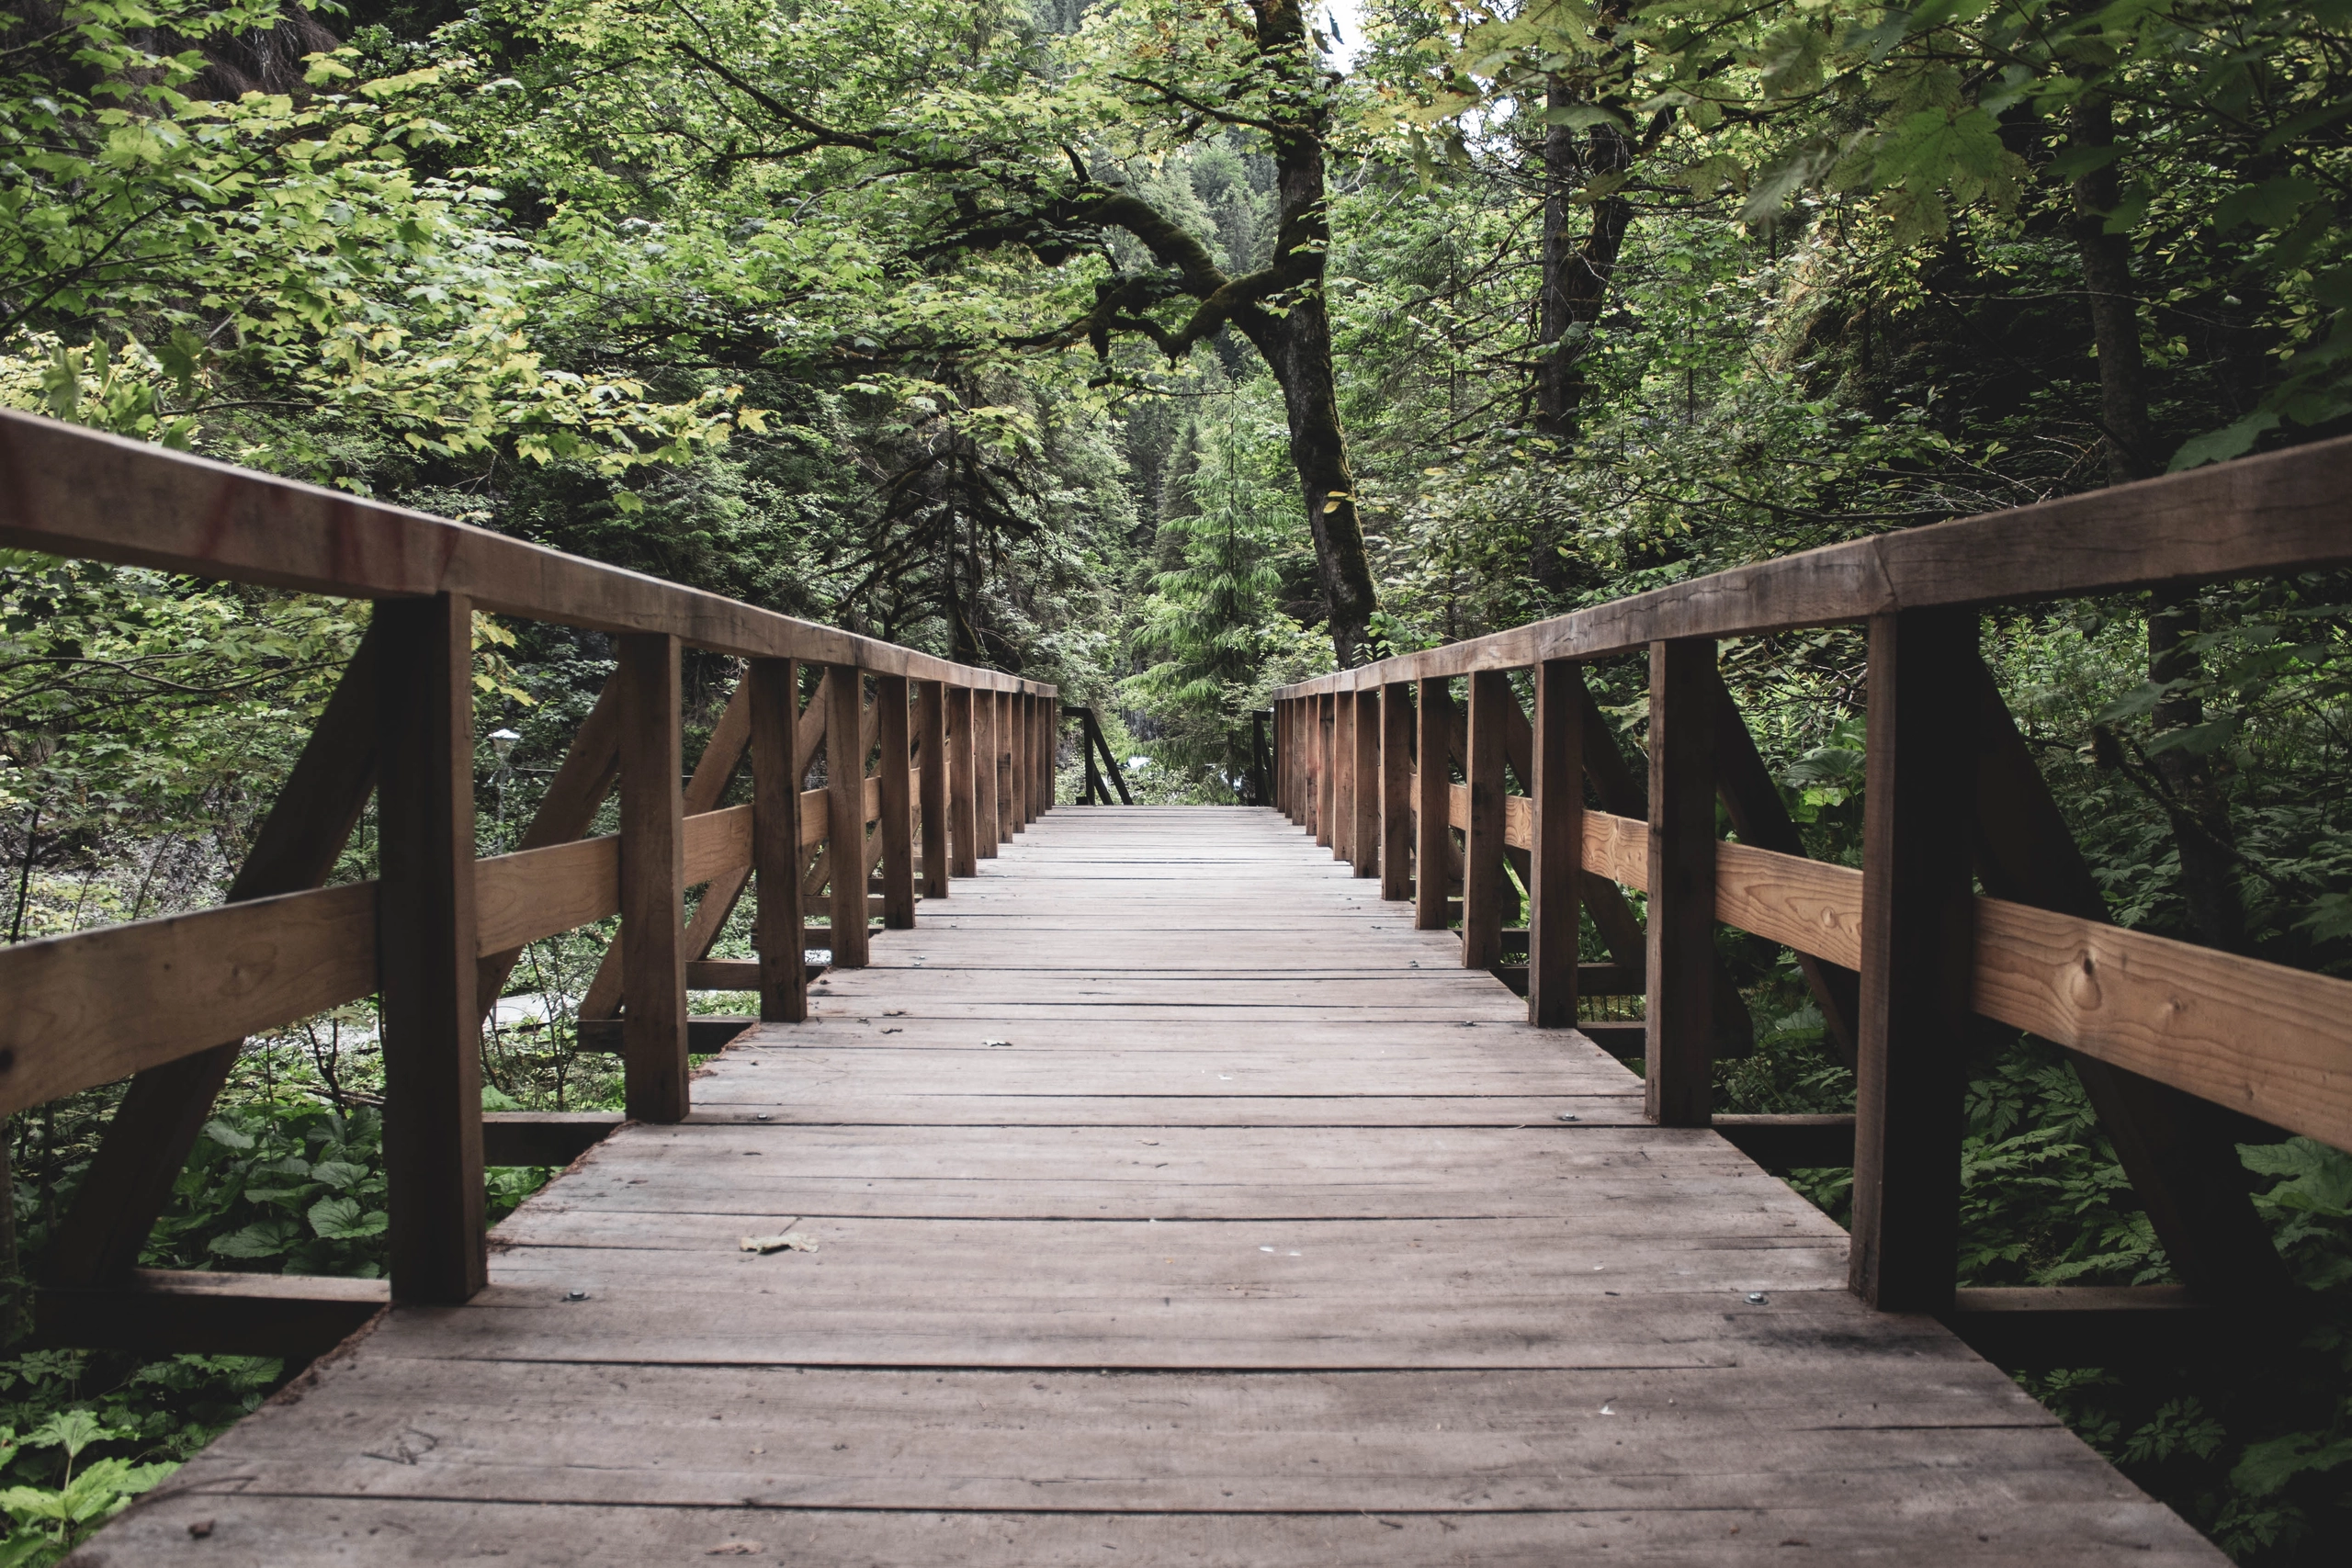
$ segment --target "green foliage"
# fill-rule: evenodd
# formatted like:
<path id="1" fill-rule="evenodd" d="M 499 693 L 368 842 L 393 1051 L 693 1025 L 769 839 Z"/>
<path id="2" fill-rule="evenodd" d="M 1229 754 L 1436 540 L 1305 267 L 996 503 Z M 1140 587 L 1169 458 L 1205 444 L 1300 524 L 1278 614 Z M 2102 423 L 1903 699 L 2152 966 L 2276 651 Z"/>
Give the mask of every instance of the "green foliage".
<path id="1" fill-rule="evenodd" d="M 1180 479 L 1185 493 L 1161 522 L 1156 555 L 1169 565 L 1154 575 L 1134 645 L 1148 663 L 1120 687 L 1121 697 L 1147 716 L 1159 733 L 1150 745 L 1150 757 L 1204 803 L 1240 800 L 1253 762 L 1251 713 L 1265 706 L 1284 662 L 1274 555 L 1304 530 L 1295 493 L 1277 478 L 1281 446 L 1260 408 L 1245 426 L 1242 398 L 1230 397 L 1224 419 L 1195 421 L 1187 436 L 1190 472 Z"/>

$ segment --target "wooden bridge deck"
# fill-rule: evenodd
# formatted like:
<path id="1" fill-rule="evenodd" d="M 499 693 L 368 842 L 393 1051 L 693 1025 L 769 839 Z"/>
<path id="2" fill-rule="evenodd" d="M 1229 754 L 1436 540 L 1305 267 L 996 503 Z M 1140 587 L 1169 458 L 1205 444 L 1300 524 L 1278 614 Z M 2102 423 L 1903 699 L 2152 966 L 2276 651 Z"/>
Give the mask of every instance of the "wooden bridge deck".
<path id="1" fill-rule="evenodd" d="M 1630 1073 L 1579 1037 L 1525 1027 L 1522 1004 L 1270 810 L 1056 810 L 858 970 L 830 975 L 807 1025 L 762 1027 L 712 1065 L 688 1124 L 624 1128 L 496 1231 L 490 1290 L 461 1309 L 403 1309 L 234 1429 L 76 1556 L 81 1564 L 655 1563 L 743 1555 L 808 1564 L 1504 1564 L 1596 1561 L 2220 1562 L 2219 1555 L 1931 1320 L 1871 1314 L 1846 1292 L 1844 1233 L 1712 1133 L 1648 1127 Z M 819 1248 L 753 1256 L 738 1238 L 794 1228 Z"/>

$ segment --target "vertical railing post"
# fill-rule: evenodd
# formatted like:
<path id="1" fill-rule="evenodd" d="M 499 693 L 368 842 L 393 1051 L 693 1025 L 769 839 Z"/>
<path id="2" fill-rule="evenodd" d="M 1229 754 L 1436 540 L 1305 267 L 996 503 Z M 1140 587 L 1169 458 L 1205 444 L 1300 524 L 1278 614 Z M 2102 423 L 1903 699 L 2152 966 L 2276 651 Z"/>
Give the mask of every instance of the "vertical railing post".
<path id="1" fill-rule="evenodd" d="M 1334 779 L 1331 844 L 1333 859 L 1346 863 L 1355 858 L 1352 838 L 1355 822 L 1355 705 L 1353 693 L 1341 692 L 1333 694 L 1332 754 Z"/>
<path id="2" fill-rule="evenodd" d="M 1653 642 L 1650 652 L 1648 891 L 1645 939 L 1645 1105 L 1649 1117 L 1665 1126 L 1703 1126 L 1709 1123 L 1715 1024 L 1714 993 L 1715 811 L 1715 644 L 1710 637 Z"/>
<path id="3" fill-rule="evenodd" d="M 474 882 L 473 737 L 470 603 L 461 595 L 378 602 L 373 618 L 378 649 L 379 931 L 390 1280 L 395 1301 L 421 1303 L 462 1303 L 486 1283 Z"/>
<path id="4" fill-rule="evenodd" d="M 1295 826 L 1305 828 L 1308 819 L 1306 795 L 1307 766 L 1306 730 L 1302 721 L 1303 699 L 1293 698 L 1283 705 L 1283 747 L 1284 757 L 1283 770 L 1286 794 L 1285 811 Z"/>
<path id="5" fill-rule="evenodd" d="M 1059 716 L 1059 698 L 1057 693 L 1050 695 L 1041 694 L 1034 699 L 1037 721 L 1035 730 L 1034 750 L 1036 765 L 1036 786 L 1032 796 L 1040 816 L 1054 807 L 1057 783 L 1056 767 L 1061 729 Z"/>
<path id="6" fill-rule="evenodd" d="M 752 660 L 745 678 L 750 683 L 753 807 L 753 859 L 757 886 L 753 942 L 760 966 L 760 1016 L 763 1021 L 801 1022 L 807 1015 L 800 879 L 802 867 L 800 795 L 807 762 L 797 749 L 798 663 L 790 658 Z"/>
<path id="7" fill-rule="evenodd" d="M 1029 744 L 1033 714 L 1033 702 L 1026 693 L 1017 691 L 1010 695 L 1012 718 L 1007 754 L 1012 790 L 1011 831 L 1016 835 L 1023 833 L 1032 818 Z"/>
<path id="8" fill-rule="evenodd" d="M 829 704 L 827 725 L 827 775 L 828 847 L 832 891 L 830 909 L 831 964 L 844 968 L 864 967 L 868 962 L 865 818 L 865 756 L 862 671 L 852 665 L 833 667 L 825 687 Z"/>
<path id="9" fill-rule="evenodd" d="M 1382 795 L 1385 777 L 1381 760 L 1382 734 L 1381 687 L 1370 687 L 1352 694 L 1347 699 L 1353 709 L 1354 750 L 1352 767 L 1354 810 L 1351 832 L 1351 860 L 1357 877 L 1372 877 L 1380 874 L 1382 856 Z"/>
<path id="10" fill-rule="evenodd" d="M 926 681 L 919 683 L 917 731 L 922 764 L 919 792 L 923 897 L 944 898 L 950 894 L 949 814 L 947 805 L 951 769 L 946 754 L 944 687 L 939 681 Z"/>
<path id="11" fill-rule="evenodd" d="M 1262 807 L 1272 805 L 1272 782 L 1270 761 L 1267 755 L 1267 713 L 1254 708 L 1251 712 L 1250 805 Z"/>
<path id="12" fill-rule="evenodd" d="M 1503 905 L 1507 887 L 1505 867 L 1505 776 L 1506 707 L 1516 701 L 1504 672 L 1481 671 L 1470 675 L 1466 761 L 1469 806 L 1465 840 L 1463 908 L 1463 966 L 1487 969 L 1500 964 Z"/>
<path id="13" fill-rule="evenodd" d="M 1381 773 L 1379 805 L 1381 827 L 1380 874 L 1382 899 L 1399 902 L 1411 897 L 1412 857 L 1414 841 L 1412 788 L 1412 727 L 1415 719 L 1408 683 L 1389 682 L 1378 689 Z"/>
<path id="14" fill-rule="evenodd" d="M 1577 974 L 1584 803 L 1582 767 L 1582 681 L 1577 666 L 1568 660 L 1549 660 L 1535 667 L 1531 790 L 1534 841 L 1530 854 L 1529 1021 L 1537 1027 L 1572 1027 L 1577 1016 Z"/>
<path id="15" fill-rule="evenodd" d="M 1015 722 L 1012 693 L 999 691 L 993 694 L 994 719 L 991 764 L 996 777 L 997 831 L 999 846 L 1012 840 L 1018 807 L 1011 762 L 1015 732 Z"/>
<path id="16" fill-rule="evenodd" d="M 1287 818 L 1295 820 L 1290 773 L 1292 758 L 1288 722 L 1290 703 L 1284 699 L 1276 699 L 1274 703 L 1273 744 L 1274 800 L 1271 803 Z"/>
<path id="17" fill-rule="evenodd" d="M 663 1122 L 682 1121 L 689 1109 L 687 1028 L 683 920 L 684 848 L 682 765 L 681 647 L 675 636 L 629 633 L 616 639 L 622 705 L 620 751 L 620 864 L 622 1033 L 626 1108 L 631 1119 Z"/>
<path id="18" fill-rule="evenodd" d="M 916 889 L 913 870 L 913 796 L 910 749 L 909 682 L 904 676 L 879 675 L 876 678 L 880 795 L 880 822 L 885 928 L 894 930 L 911 930 L 916 924 Z"/>
<path id="19" fill-rule="evenodd" d="M 991 690 L 977 690 L 972 694 L 974 716 L 972 755 L 975 776 L 975 829 L 972 852 L 977 859 L 997 858 L 1002 836 L 999 793 L 1001 778 L 998 767 L 999 694 Z"/>
<path id="20" fill-rule="evenodd" d="M 1418 682 L 1416 725 L 1416 794 L 1415 896 L 1417 930 L 1446 930 L 1449 895 L 1451 775 L 1448 763 L 1451 699 L 1445 679 L 1425 678 Z"/>
<path id="21" fill-rule="evenodd" d="M 1950 1308 L 1956 1279 L 1965 1041 L 1973 957 L 1973 856 L 1977 773 L 1972 705 L 1979 617 L 1972 608 L 1906 611 L 1870 620 L 1864 804 L 1864 861 L 1850 1282 L 1866 1302 L 1885 1311 L 1932 1312 Z"/>
<path id="22" fill-rule="evenodd" d="M 977 876 L 979 848 L 978 756 L 975 694 L 969 686 L 947 686 L 944 691 L 949 736 L 950 801 L 949 805 L 950 876 Z"/>
<path id="23" fill-rule="evenodd" d="M 1036 770 L 1036 786 L 1031 795 L 1036 813 L 1040 816 L 1050 810 L 1055 803 L 1056 784 L 1056 763 L 1059 733 L 1058 696 L 1040 694 L 1034 699 L 1036 716 L 1033 743 Z"/>
<path id="24" fill-rule="evenodd" d="M 1334 742 L 1335 708 L 1333 695 L 1325 692 L 1313 698 L 1316 720 L 1314 744 L 1317 775 L 1315 811 L 1315 841 L 1318 847 L 1331 847 L 1335 840 L 1335 805 L 1336 773 Z"/>
<path id="25" fill-rule="evenodd" d="M 1287 798 L 1285 804 L 1286 813 L 1295 826 L 1304 829 L 1308 821 L 1306 796 L 1307 769 L 1306 730 L 1302 721 L 1303 699 L 1294 698 L 1285 703 L 1283 746 L 1285 753 L 1284 773 Z"/>

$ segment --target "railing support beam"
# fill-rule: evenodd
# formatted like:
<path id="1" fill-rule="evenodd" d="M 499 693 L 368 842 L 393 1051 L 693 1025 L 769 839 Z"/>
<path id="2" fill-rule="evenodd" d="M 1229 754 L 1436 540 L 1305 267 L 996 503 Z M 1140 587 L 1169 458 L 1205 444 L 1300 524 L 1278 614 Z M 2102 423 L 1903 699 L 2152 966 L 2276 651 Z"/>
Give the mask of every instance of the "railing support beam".
<path id="1" fill-rule="evenodd" d="M 1972 864 L 1977 771 L 1970 671 L 1976 658 L 1978 613 L 1973 607 L 1901 612 L 1870 621 L 1855 1167 L 1849 1282 L 1870 1304 L 1889 1311 L 1948 1312 L 1956 1283 L 1965 1021 L 1969 1013 L 1973 919 Z"/>
<path id="2" fill-rule="evenodd" d="M 1465 838 L 1463 907 L 1463 966 L 1487 969 L 1500 964 L 1504 903 L 1509 891 L 1506 877 L 1505 737 L 1506 709 L 1515 702 L 1506 675 L 1499 671 L 1478 671 L 1470 677 L 1465 760 L 1469 802 Z"/>
<path id="3" fill-rule="evenodd" d="M 800 884 L 802 867 L 800 795 L 806 763 L 797 746 L 798 664 L 793 660 L 753 660 L 745 677 L 750 686 L 754 823 L 753 854 L 757 888 L 754 942 L 760 968 L 760 1016 L 763 1021 L 802 1022 L 808 1015 Z"/>
<path id="4" fill-rule="evenodd" d="M 617 639 L 622 705 L 620 882 L 622 1030 L 626 1106 L 632 1119 L 661 1122 L 683 1121 L 689 1106 L 683 911 L 684 803 L 682 783 L 681 647 L 676 637 L 662 634 L 632 634 Z"/>
<path id="5" fill-rule="evenodd" d="M 1581 760 L 1584 686 L 1575 663 L 1554 660 L 1536 666 L 1531 791 L 1533 815 L 1533 843 L 1530 857 L 1529 975 L 1529 1020 L 1537 1027 L 1569 1027 L 1577 1021 L 1584 798 Z"/>
<path id="6" fill-rule="evenodd" d="M 392 1297 L 401 1303 L 455 1304 L 471 1298 L 486 1282 L 474 867 L 471 607 L 465 596 L 447 594 L 378 603 L 373 622 L 382 639 L 379 664 L 379 950 L 385 1094 L 384 1138 Z"/>
<path id="7" fill-rule="evenodd" d="M 1712 639 L 1695 638 L 1656 643 L 1651 648 L 1648 905 L 1645 930 L 1646 1024 L 1645 1106 L 1650 1117 L 1665 1126 L 1703 1126 L 1708 1122 L 1715 1028 L 1714 979 L 1715 828 L 1714 685 L 1715 645 Z"/>

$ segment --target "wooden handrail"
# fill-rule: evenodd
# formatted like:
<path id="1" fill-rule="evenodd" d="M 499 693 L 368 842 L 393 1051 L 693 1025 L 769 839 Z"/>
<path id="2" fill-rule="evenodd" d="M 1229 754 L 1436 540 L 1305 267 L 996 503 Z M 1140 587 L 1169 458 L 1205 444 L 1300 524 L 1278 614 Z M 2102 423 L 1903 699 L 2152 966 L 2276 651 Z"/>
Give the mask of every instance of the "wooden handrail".
<path id="1" fill-rule="evenodd" d="M 1528 668 L 1551 660 L 1587 660 L 1641 650 L 1656 641 L 1737 637 L 1849 622 L 1924 607 L 2030 602 L 2097 593 L 2183 580 L 2263 575 L 2352 561 L 2352 435 L 2300 447 L 1995 513 L 1905 530 L 1743 566 L 1571 614 L 1317 677 L 1278 689 L 1277 700 L 1368 689 L 1404 681 Z"/>
<path id="2" fill-rule="evenodd" d="M 1523 985 L 1533 1023 L 1574 1022 L 1579 907 L 1646 988 L 1648 1108 L 1658 1121 L 1706 1123 L 1712 1057 L 1728 1043 L 1721 986 L 1706 983 L 1715 923 L 1730 924 L 1794 951 L 1859 1077 L 1854 1284 L 1878 1305 L 1944 1311 L 1952 1303 L 1962 1025 L 1970 1012 L 2042 1036 L 2068 1050 L 2169 1255 L 2199 1298 L 2255 1297 L 2285 1289 L 2285 1274 L 2250 1204 L 2222 1108 L 2352 1149 L 2352 983 L 2113 926 L 2106 921 L 2059 818 L 1974 648 L 1977 606 L 2169 582 L 2290 571 L 2352 560 L 2352 437 L 2156 480 L 1769 560 L 1550 620 L 1288 685 L 1275 694 L 1273 787 L 1278 807 L 1393 899 L 1413 898 L 1423 930 L 1460 921 L 1465 966 L 1498 967 L 1499 930 L 1525 887 L 1532 894 Z M 1715 668 L 1714 638 L 1859 620 L 1870 626 L 1871 721 L 1862 869 L 1807 860 Z M 1653 743 L 1646 790 L 1623 765 L 1577 672 L 1577 662 L 1647 649 Z M 1535 671 L 1540 745 L 1503 674 Z M 1544 851 L 1547 810 L 1576 842 L 1575 875 Z M 1715 796 L 1730 807 L 1741 840 L 1715 840 Z M 1617 889 L 1647 895 L 1646 938 Z M 1467 675 L 1467 728 L 1448 682 Z"/>
<path id="3" fill-rule="evenodd" d="M 741 658 L 782 658 L 995 691 L 1044 694 L 1054 688 L 1008 673 L 967 666 L 455 522 L 20 412 L 0 410 L 0 544 L 52 554 L 345 597 L 392 599 L 456 592 L 482 611 L 613 633 L 663 633 L 692 646 Z"/>
<path id="4" fill-rule="evenodd" d="M 762 1017 L 792 1021 L 805 1015 L 804 902 L 831 883 L 834 963 L 863 964 L 870 874 L 881 864 L 887 924 L 915 923 L 915 813 L 925 815 L 923 895 L 933 897 L 1051 804 L 1050 685 L 948 661 L 444 520 L 0 410 L 0 543 L 47 552 L 379 602 L 374 619 L 225 907 L 0 948 L 0 1113 L 131 1075 L 132 1084 L 51 1250 L 50 1288 L 121 1291 L 244 1036 L 381 994 L 393 1300 L 462 1302 L 485 1280 L 478 1032 L 523 944 L 620 914 L 622 931 L 588 999 L 617 1010 L 629 1116 L 672 1122 L 690 1110 L 688 976 L 757 872 Z M 469 626 L 474 609 L 616 633 L 621 662 L 514 852 L 476 855 Z M 750 661 L 688 785 L 680 788 L 681 649 L 691 644 Z M 381 878 L 321 888 L 373 786 L 379 801 Z M 580 838 L 617 781 L 623 830 Z M 747 758 L 754 773 L 752 805 L 718 805 Z M 802 662 L 822 671 L 808 712 L 796 712 Z M 691 925 L 682 919 L 687 888 L 708 887 Z M 804 787 L 824 748 L 825 787 Z"/>

